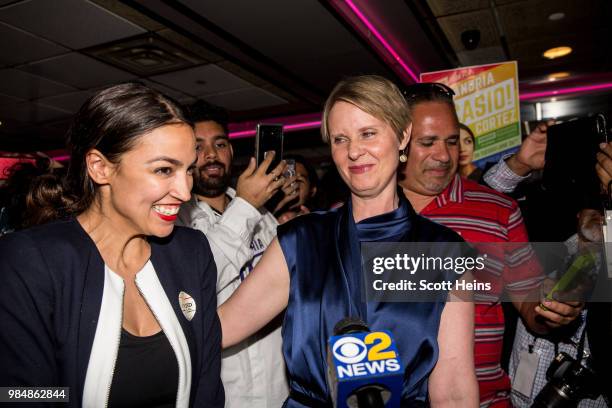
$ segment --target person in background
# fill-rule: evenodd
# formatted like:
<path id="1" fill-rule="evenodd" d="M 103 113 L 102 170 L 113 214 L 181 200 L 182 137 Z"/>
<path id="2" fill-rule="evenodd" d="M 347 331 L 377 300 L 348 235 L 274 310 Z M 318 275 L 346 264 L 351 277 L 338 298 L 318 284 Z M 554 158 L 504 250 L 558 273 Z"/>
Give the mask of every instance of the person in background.
<path id="1" fill-rule="evenodd" d="M 476 144 L 474 135 L 471 129 L 467 126 L 460 123 L 459 125 L 460 129 L 459 140 L 460 145 L 459 160 L 458 164 L 459 166 L 459 174 L 463 177 L 476 182 L 479 182 L 483 174 L 482 170 L 473 163 L 474 153 Z"/>
<path id="2" fill-rule="evenodd" d="M 334 166 L 329 167 L 321 178 L 319 185 L 318 191 L 314 199 L 316 209 L 325 210 L 335 209 L 343 205 L 350 198 L 350 192 L 346 184 L 340 176 L 336 167 Z"/>
<path id="3" fill-rule="evenodd" d="M 472 181 L 461 178 L 457 172 L 460 147 L 460 128 L 453 100 L 454 92 L 446 85 L 435 83 L 420 83 L 407 87 L 404 91 L 413 120 L 412 137 L 407 149 L 408 157 L 402 172 L 399 183 L 417 213 L 452 229 L 469 243 L 500 243 L 486 248 L 488 256 L 496 256 L 501 266 L 497 276 L 479 276 L 480 279 L 497 283 L 488 294 L 498 299 L 504 289 L 510 294 L 516 308 L 532 330 L 547 333 L 551 328 L 570 323 L 580 312 L 578 305 L 552 301 L 545 312 L 537 303 L 521 301 L 528 291 L 539 290 L 541 275 L 539 264 L 533 257 L 522 257 L 522 262 L 514 264 L 512 268 L 508 267 L 520 247 L 511 248 L 502 244 L 529 242 L 517 203 L 502 194 Z M 480 407 L 510 407 L 510 382 L 508 376 L 501 367 L 502 343 L 504 328 L 504 315 L 500 302 L 481 301 L 476 304 L 475 329 L 475 362 L 480 391 Z"/>
<path id="4" fill-rule="evenodd" d="M 67 135 L 71 159 L 67 173 L 57 192 L 66 203 L 64 219 L 5 235 L 0 242 L 0 385 L 5 386 L 69 387 L 69 407 L 103 407 L 146 406 L 165 407 L 224 407 L 224 392 L 220 376 L 221 354 L 221 333 L 216 308 L 215 287 L 216 267 L 207 241 L 202 232 L 174 226 L 180 204 L 189 200 L 196 157 L 196 146 L 193 128 L 178 105 L 167 97 L 139 83 L 126 83 L 101 90 L 86 101 L 75 116 Z"/>
<path id="5" fill-rule="evenodd" d="M 308 214 L 314 207 L 314 198 L 318 189 L 318 177 L 315 168 L 308 162 L 306 158 L 300 155 L 292 154 L 284 155 L 284 159 L 288 162 L 292 161 L 295 165 L 296 181 L 296 185 L 298 189 L 298 197 L 293 200 L 288 202 L 283 208 L 279 210 L 277 218 L 280 224 L 282 224 L 300 215 Z"/>
<path id="6" fill-rule="evenodd" d="M 607 372 L 611 358 L 609 347 L 610 336 L 605 334 L 605 327 L 610 327 L 610 315 L 609 304 L 590 304 L 581 312 L 577 323 L 551 336 L 543 336 L 530 331 L 520 319 L 517 323 L 509 366 L 509 372 L 513 383 L 512 402 L 515 407 L 530 407 L 537 396 L 547 383 L 546 372 L 559 350 L 565 352 L 574 358 L 582 358 L 578 354 L 578 346 L 582 341 L 585 353 L 593 355 L 592 362 L 600 376 Z M 520 183 L 528 178 L 530 173 L 544 168 L 547 130 L 555 122 L 550 120 L 538 125 L 523 142 L 518 152 L 514 155 L 501 160 L 485 174 L 485 180 L 501 191 L 512 193 Z M 599 209 L 584 209 L 578 213 L 578 232 L 568 239 L 565 244 L 570 254 L 576 253 L 581 243 L 601 242 L 601 226 L 603 219 Z M 596 170 L 603 188 L 606 192 L 612 175 L 612 145 L 602 143 L 601 150 L 597 155 Z M 612 397 L 608 386 L 603 381 L 598 387 L 605 394 L 595 399 L 584 398 L 577 405 L 581 408 L 603 408 L 608 406 Z M 519 368 L 521 364 L 526 364 L 528 354 L 535 355 L 537 355 L 536 364 L 529 370 Z M 601 313 L 608 315 L 600 318 Z"/>
<path id="7" fill-rule="evenodd" d="M 8 178 L 0 187 L 0 236 L 12 231 L 19 230 L 44 223 L 55 219 L 58 211 L 62 210 L 67 204 L 58 193 L 63 168 L 54 168 L 50 159 L 40 157 L 34 162 L 22 162 L 14 164 L 8 171 Z"/>
<path id="8" fill-rule="evenodd" d="M 284 159 L 295 161 L 296 181 L 298 188 L 298 200 L 292 204 L 291 208 L 297 208 L 304 206 L 309 209 L 313 209 L 313 205 L 312 201 L 318 190 L 318 176 L 315 169 L 309 161 L 303 156 L 295 154 L 289 154 L 284 156 Z"/>
<path id="9" fill-rule="evenodd" d="M 555 124 L 554 120 L 550 120 L 539 124 L 522 142 L 517 152 L 503 157 L 493 166 L 484 173 L 483 180 L 488 186 L 497 191 L 504 193 L 510 193 L 514 191 L 519 183 L 529 178 L 531 173 L 544 168 L 546 145 L 547 128 Z"/>
<path id="10" fill-rule="evenodd" d="M 351 191 L 349 201 L 337 210 L 306 214 L 280 226 L 277 237 L 267 249 L 262 259 L 230 299 L 219 307 L 224 347 L 237 343 L 269 322 L 286 308 L 283 326 L 283 350 L 290 377 L 290 396 L 284 406 L 290 408 L 309 406 L 332 406 L 332 396 L 327 381 L 326 344 L 337 323 L 347 317 L 360 317 L 373 331 L 390 330 L 394 334 L 405 370 L 402 394 L 402 406 L 477 407 L 478 395 L 473 363 L 473 306 L 471 302 L 448 301 L 416 302 L 387 302 L 367 301 L 362 294 L 361 242 L 463 242 L 455 233 L 416 214 L 397 186 L 397 169 L 410 138 L 411 125 L 408 107 L 398 88 L 387 79 L 377 76 L 361 76 L 346 79 L 337 84 L 325 103 L 322 122 L 323 140 L 330 145 L 332 158 L 342 178 Z"/>
<path id="11" fill-rule="evenodd" d="M 281 175 L 284 168 L 284 161 L 266 175 L 266 171 L 274 155 L 269 154 L 257 170 L 252 157 L 247 168 L 238 178 L 236 190 L 230 187 L 233 150 L 228 137 L 227 114 L 224 109 L 199 101 L 189 108 L 188 117 L 195 125 L 197 159 L 192 198 L 182 205 L 178 218 L 178 224 L 202 231 L 208 238 L 218 271 L 216 286 L 217 301 L 220 305 L 236 290 L 260 259 L 264 251 L 276 235 L 277 221 L 263 206 L 284 184 L 295 182 L 295 177 L 285 180 Z M 249 407 L 258 408 L 280 407 L 289 393 L 281 347 L 280 322 L 275 322 L 260 332 L 233 347 L 224 350 L 222 356 L 221 375 L 226 391 L 226 407 L 233 408 Z M 298 198 L 297 190 L 293 184 L 292 198 Z"/>

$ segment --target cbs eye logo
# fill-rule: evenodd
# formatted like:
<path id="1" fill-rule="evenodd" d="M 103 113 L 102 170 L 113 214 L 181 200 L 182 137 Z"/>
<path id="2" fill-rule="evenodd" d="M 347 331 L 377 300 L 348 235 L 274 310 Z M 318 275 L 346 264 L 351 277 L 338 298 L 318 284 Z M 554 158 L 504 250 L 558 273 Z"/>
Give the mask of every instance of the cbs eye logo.
<path id="1" fill-rule="evenodd" d="M 336 359 L 345 364 L 352 364 L 357 363 L 363 360 L 367 353 L 367 347 L 363 341 L 350 335 L 349 337 L 343 337 L 336 342 L 333 347 L 333 353 Z"/>
<path id="2" fill-rule="evenodd" d="M 345 364 L 354 364 L 360 362 L 367 356 L 368 360 L 373 361 L 388 359 L 397 357 L 396 352 L 392 350 L 387 351 L 392 345 L 392 341 L 388 334 L 383 332 L 372 332 L 365 336 L 364 340 L 351 336 L 346 336 L 337 340 L 333 346 L 332 351 L 335 358 Z"/>

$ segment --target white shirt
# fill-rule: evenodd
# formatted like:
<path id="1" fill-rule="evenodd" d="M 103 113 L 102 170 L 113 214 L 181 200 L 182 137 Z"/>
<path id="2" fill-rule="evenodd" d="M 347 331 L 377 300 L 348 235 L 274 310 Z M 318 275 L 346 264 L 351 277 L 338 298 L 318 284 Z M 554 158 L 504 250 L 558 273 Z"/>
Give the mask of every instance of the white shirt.
<path id="1" fill-rule="evenodd" d="M 178 224 L 201 230 L 209 241 L 218 271 L 217 282 L 217 303 L 221 304 L 228 299 L 260 259 L 264 251 L 275 237 L 278 223 L 272 215 L 265 210 L 258 210 L 240 197 L 235 197 L 235 191 L 229 187 L 226 193 L 232 199 L 222 215 L 213 209 L 206 203 L 198 200 L 194 197 L 188 202 L 183 204 L 179 213 Z M 281 407 L 288 395 L 286 370 L 282 353 L 282 344 L 280 320 L 271 327 L 268 327 L 239 344 L 224 350 L 222 356 L 221 376 L 225 389 L 226 401 L 225 406 L 229 408 L 252 407 L 256 408 Z"/>
<path id="2" fill-rule="evenodd" d="M 119 348 L 122 323 L 125 285 L 122 278 L 105 265 L 104 287 L 100 312 L 85 379 L 83 393 L 82 406 L 90 408 L 107 406 Z M 169 342 L 176 356 L 178 364 L 179 381 L 175 406 L 179 408 L 187 408 L 189 404 L 192 372 L 190 352 L 179 321 L 150 260 L 136 275 L 135 284 L 146 301 Z"/>

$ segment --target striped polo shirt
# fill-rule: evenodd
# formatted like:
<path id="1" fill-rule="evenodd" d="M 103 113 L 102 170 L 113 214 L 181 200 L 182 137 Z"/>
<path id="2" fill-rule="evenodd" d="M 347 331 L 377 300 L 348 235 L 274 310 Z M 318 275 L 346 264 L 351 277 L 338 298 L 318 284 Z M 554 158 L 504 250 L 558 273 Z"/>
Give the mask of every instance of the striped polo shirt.
<path id="1" fill-rule="evenodd" d="M 539 284 L 541 273 L 539 264 L 531 254 L 525 254 L 519 245 L 510 248 L 495 244 L 487 246 L 487 254 L 492 254 L 487 271 L 491 276 L 492 287 L 490 299 L 479 298 L 475 308 L 475 359 L 476 373 L 479 385 L 481 407 L 511 407 L 509 397 L 511 385 L 509 377 L 500 366 L 504 329 L 504 316 L 499 297 L 502 291 L 515 291 L 519 293 L 536 288 Z M 520 210 L 516 202 L 508 197 L 491 189 L 456 175 L 451 181 L 445 190 L 425 207 L 420 214 L 453 230 L 462 236 L 469 243 L 481 243 L 528 242 L 528 238 Z M 495 262 L 495 258 L 503 261 Z"/>

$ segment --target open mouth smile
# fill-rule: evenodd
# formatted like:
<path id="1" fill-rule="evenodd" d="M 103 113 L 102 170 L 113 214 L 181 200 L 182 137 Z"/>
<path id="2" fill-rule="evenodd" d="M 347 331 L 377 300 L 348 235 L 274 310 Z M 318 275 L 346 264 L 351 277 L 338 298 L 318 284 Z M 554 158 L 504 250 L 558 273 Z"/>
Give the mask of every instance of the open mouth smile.
<path id="1" fill-rule="evenodd" d="M 154 212 L 164 221 L 175 221 L 177 217 L 179 210 L 179 205 L 154 205 L 153 208 Z"/>

